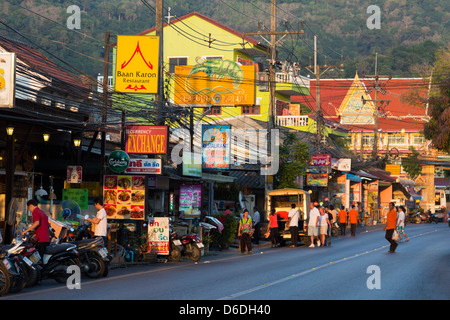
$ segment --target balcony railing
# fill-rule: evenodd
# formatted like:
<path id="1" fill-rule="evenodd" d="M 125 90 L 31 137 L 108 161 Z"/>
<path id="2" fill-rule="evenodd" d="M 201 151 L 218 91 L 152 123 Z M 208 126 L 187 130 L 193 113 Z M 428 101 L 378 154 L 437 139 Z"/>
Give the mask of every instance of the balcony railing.
<path id="1" fill-rule="evenodd" d="M 291 116 L 277 116 L 276 118 L 276 122 L 278 126 L 290 127 L 297 126 L 308 126 L 308 116 L 304 115 L 298 116 L 289 115 Z"/>

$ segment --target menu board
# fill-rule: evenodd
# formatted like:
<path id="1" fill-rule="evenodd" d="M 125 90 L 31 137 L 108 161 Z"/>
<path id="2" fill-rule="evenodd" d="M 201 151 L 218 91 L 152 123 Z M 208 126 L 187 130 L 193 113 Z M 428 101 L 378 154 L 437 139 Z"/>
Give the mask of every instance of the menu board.
<path id="1" fill-rule="evenodd" d="M 199 218 L 201 215 L 201 185 L 181 185 L 180 187 L 179 210 L 184 212 L 185 218 Z"/>
<path id="2" fill-rule="evenodd" d="M 142 220 L 144 219 L 145 191 L 145 176 L 117 175 L 108 175 L 104 177 L 103 196 L 104 207 L 106 211 L 108 219 L 127 219 Z"/>

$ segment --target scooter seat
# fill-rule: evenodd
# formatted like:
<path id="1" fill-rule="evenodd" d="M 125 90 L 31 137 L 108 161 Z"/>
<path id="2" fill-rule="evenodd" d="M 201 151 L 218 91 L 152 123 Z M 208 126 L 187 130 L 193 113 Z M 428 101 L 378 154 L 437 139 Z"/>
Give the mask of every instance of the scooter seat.
<path id="1" fill-rule="evenodd" d="M 76 248 L 77 247 L 72 244 L 68 243 L 62 243 L 64 244 L 60 244 L 50 245 L 46 247 L 45 254 L 48 254 L 53 255 L 62 252 L 67 251 L 67 249 L 74 248 Z"/>

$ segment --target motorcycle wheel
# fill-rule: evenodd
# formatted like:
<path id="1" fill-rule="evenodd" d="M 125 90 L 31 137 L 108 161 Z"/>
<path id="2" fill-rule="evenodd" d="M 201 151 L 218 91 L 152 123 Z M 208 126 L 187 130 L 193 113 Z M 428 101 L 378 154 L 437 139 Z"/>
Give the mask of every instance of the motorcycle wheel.
<path id="1" fill-rule="evenodd" d="M 192 246 L 192 251 L 190 257 L 190 259 L 194 262 L 196 262 L 200 260 L 201 256 L 201 250 L 195 245 Z"/>
<path id="2" fill-rule="evenodd" d="M 27 287 L 32 287 L 39 283 L 41 279 L 41 275 L 40 270 L 36 267 L 32 268 L 31 266 L 26 265 L 28 272 L 28 280 L 26 286 Z"/>
<path id="3" fill-rule="evenodd" d="M 337 237 L 339 233 L 339 229 L 335 227 L 333 227 L 331 231 L 331 235 L 334 237 Z"/>
<path id="4" fill-rule="evenodd" d="M 172 245 L 171 250 L 171 252 L 170 257 L 173 262 L 179 262 L 182 256 L 181 251 L 176 245 Z"/>
<path id="5" fill-rule="evenodd" d="M 67 280 L 69 277 L 71 275 L 65 272 L 58 272 L 54 277 L 55 281 L 61 284 L 66 284 L 67 282 Z M 81 266 L 81 263 L 79 259 L 77 258 L 71 258 L 66 260 L 65 260 L 63 264 L 62 265 L 69 267 L 69 266 L 74 265 Z"/>
<path id="6" fill-rule="evenodd" d="M 26 283 L 26 276 L 21 266 L 19 265 L 18 271 L 17 269 L 18 274 L 16 274 L 12 275 L 9 289 L 9 293 L 17 293 L 19 292 L 25 287 Z"/>
<path id="7" fill-rule="evenodd" d="M 89 266 L 89 270 L 84 273 L 90 278 L 98 278 L 100 277 L 104 274 L 105 270 L 105 264 L 102 258 L 98 255 L 94 253 L 89 253 L 88 256 L 87 261 L 82 261 L 82 263 L 87 263 Z"/>
<path id="8" fill-rule="evenodd" d="M 10 276 L 8 271 L 3 265 L 1 261 L 0 263 L 0 296 L 2 296 L 7 293 L 9 292 L 10 282 Z"/>

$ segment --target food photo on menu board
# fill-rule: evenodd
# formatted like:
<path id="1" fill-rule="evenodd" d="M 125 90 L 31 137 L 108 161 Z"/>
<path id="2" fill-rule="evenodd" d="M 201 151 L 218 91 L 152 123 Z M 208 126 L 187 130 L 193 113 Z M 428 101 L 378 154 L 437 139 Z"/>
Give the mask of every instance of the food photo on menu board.
<path id="1" fill-rule="evenodd" d="M 144 219 L 145 189 L 145 176 L 140 176 L 109 175 L 104 177 L 104 186 L 103 190 L 104 202 L 104 206 L 108 219 L 135 219 L 140 220 Z"/>

